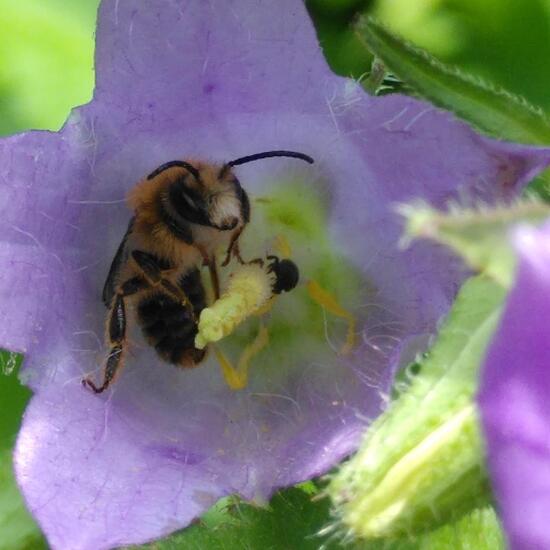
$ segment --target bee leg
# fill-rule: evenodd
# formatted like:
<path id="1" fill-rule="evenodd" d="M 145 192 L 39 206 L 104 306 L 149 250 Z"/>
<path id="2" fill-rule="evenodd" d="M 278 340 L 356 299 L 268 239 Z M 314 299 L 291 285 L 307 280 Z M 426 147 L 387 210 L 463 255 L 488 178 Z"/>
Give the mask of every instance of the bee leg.
<path id="1" fill-rule="evenodd" d="M 135 249 L 132 253 L 132 257 L 142 271 L 145 278 L 151 287 L 162 287 L 162 289 L 178 302 L 189 308 L 193 311 L 192 305 L 189 299 L 182 289 L 163 276 L 163 271 L 161 267 L 154 256 L 145 252 Z"/>
<path id="2" fill-rule="evenodd" d="M 239 244 L 238 241 L 245 227 L 241 227 L 236 231 L 233 234 L 227 250 L 225 259 L 221 265 L 224 267 L 228 265 L 230 261 L 232 255 L 236 257 L 240 264 L 245 264 L 240 254 Z"/>
<path id="3" fill-rule="evenodd" d="M 104 375 L 102 384 L 98 386 L 89 378 L 82 379 L 82 384 L 86 387 L 90 388 L 93 392 L 97 394 L 101 393 L 107 389 L 113 380 L 117 372 L 123 365 L 122 360 L 124 350 L 122 346 L 115 346 L 117 345 L 111 347 L 108 355 L 106 364 L 104 368 Z"/>
<path id="4" fill-rule="evenodd" d="M 212 299 L 216 300 L 220 298 L 220 286 L 218 270 L 217 271 L 216 257 L 214 256 L 210 257 L 204 248 L 200 245 L 196 245 L 203 259 L 202 265 L 203 267 L 207 266 L 209 270 L 210 279 L 211 283 L 211 287 L 214 295 Z"/>
<path id="5" fill-rule="evenodd" d="M 216 259 L 213 255 L 213 257 L 209 259 L 208 265 L 209 271 L 212 287 L 214 294 L 214 299 L 217 300 L 220 298 L 220 287 L 219 276 L 216 263 Z"/>
<path id="6" fill-rule="evenodd" d="M 198 250 L 202 257 L 202 266 L 208 266 L 210 262 L 210 258 L 205 248 L 197 244 L 195 244 L 195 246 Z"/>
<path id="7" fill-rule="evenodd" d="M 262 267 L 264 266 L 264 262 L 262 258 L 257 258 L 252 260 L 251 260 L 246 264 L 249 265 L 256 264 Z"/>
<path id="8" fill-rule="evenodd" d="M 234 246 L 233 249 L 233 254 L 237 259 L 238 262 L 242 265 L 244 265 L 246 263 L 244 259 L 242 257 L 240 253 L 240 246 L 238 241 L 237 241 Z"/>
<path id="9" fill-rule="evenodd" d="M 148 283 L 139 277 L 135 277 L 128 280 L 119 287 L 112 301 L 108 318 L 107 335 L 110 347 L 104 369 L 103 381 L 101 385 L 97 386 L 93 381 L 88 378 L 82 380 L 83 385 L 90 388 L 95 393 L 101 393 L 107 389 L 122 366 L 126 347 L 126 315 L 125 298 L 141 291 L 149 287 Z"/>

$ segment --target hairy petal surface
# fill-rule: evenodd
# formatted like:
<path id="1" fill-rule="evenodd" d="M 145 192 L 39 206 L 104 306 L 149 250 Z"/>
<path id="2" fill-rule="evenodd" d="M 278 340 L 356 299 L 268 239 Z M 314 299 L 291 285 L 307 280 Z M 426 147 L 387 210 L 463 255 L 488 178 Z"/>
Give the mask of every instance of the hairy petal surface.
<path id="1" fill-rule="evenodd" d="M 325 64 L 302 1 L 234 2 L 104 0 L 100 10 L 97 37 L 97 86 L 93 102 L 74 111 L 60 134 L 32 133 L 4 140 L 0 146 L 0 211 L 0 344 L 26 353 L 23 375 L 36 393 L 25 416 L 15 455 L 18 479 L 29 506 L 54 548 L 99 549 L 156 538 L 185 525 L 223 495 L 233 492 L 262 501 L 276 489 L 322 473 L 355 449 L 366 419 L 376 417 L 394 368 L 416 351 L 448 308 L 463 275 L 461 263 L 429 244 L 419 244 L 402 253 L 397 246 L 401 228 L 392 204 L 421 197 L 439 207 L 452 199 L 493 201 L 509 198 L 550 161 L 550 151 L 485 140 L 448 114 L 406 97 L 370 98 L 352 81 L 334 76 Z M 136 337 L 125 371 L 108 395 L 94 396 L 79 384 L 85 373 L 98 373 L 105 352 L 102 340 L 106 312 L 100 298 L 104 277 L 131 215 L 122 202 L 127 190 L 159 164 L 176 158 L 199 158 L 221 161 L 264 150 L 285 148 L 301 151 L 316 158 L 314 167 L 287 158 L 239 166 L 238 177 L 252 196 L 267 195 L 281 182 L 298 181 L 318 193 L 326 207 L 326 223 L 335 254 L 359 273 L 364 283 L 357 297 L 358 344 L 351 356 L 341 357 L 324 341 L 306 361 L 290 354 L 279 358 L 280 372 L 258 372 L 244 391 L 230 392 L 213 360 L 195 370 L 183 372 L 163 363 Z"/>
<path id="2" fill-rule="evenodd" d="M 521 227 L 515 231 L 514 240 L 519 259 L 518 273 L 514 289 L 510 293 L 504 314 L 485 361 L 479 398 L 487 444 L 488 459 L 493 486 L 511 548 L 516 549 L 550 547 L 550 533 L 548 529 L 548 518 L 550 514 L 550 406 L 548 398 L 550 394 L 550 347 L 548 333 L 550 314 L 550 223 L 539 229 Z"/>

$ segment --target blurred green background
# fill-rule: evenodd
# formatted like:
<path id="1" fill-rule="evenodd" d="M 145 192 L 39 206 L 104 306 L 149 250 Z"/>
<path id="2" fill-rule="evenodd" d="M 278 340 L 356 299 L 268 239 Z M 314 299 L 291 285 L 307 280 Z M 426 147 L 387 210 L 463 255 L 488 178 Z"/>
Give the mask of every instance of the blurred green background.
<path id="1" fill-rule="evenodd" d="M 439 58 L 487 81 L 522 96 L 550 113 L 550 0 L 308 0 L 307 5 L 316 25 L 322 46 L 331 65 L 337 73 L 358 78 L 370 70 L 371 58 L 350 28 L 359 13 L 373 13 L 395 31 Z M 0 21 L 0 135 L 7 135 L 29 129 L 59 129 L 72 107 L 90 101 L 93 88 L 93 57 L 94 29 L 98 0 L 1 0 Z M 7 364 L 8 356 L 0 353 L 0 401 L 3 405 L 0 420 L 0 450 L 12 447 L 29 392 L 18 383 L 15 373 Z M 36 547 L 36 539 L 29 547 Z"/>
<path id="2" fill-rule="evenodd" d="M 307 5 L 315 21 L 323 47 L 332 66 L 339 73 L 359 77 L 369 70 L 371 60 L 349 28 L 357 13 L 368 12 L 374 14 L 396 31 L 443 60 L 518 94 L 548 110 L 550 106 L 550 0 L 308 0 Z M 93 84 L 93 35 L 98 0 L 2 0 L 0 50 L 0 134 L 4 135 L 30 128 L 59 128 L 71 107 L 90 100 Z"/>

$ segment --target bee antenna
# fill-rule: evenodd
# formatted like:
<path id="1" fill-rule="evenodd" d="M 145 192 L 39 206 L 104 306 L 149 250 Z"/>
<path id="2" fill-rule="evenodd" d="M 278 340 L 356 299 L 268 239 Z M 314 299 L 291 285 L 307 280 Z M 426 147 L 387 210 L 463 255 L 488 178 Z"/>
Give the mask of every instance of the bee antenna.
<path id="1" fill-rule="evenodd" d="M 170 161 L 163 164 L 156 169 L 147 176 L 147 179 L 150 180 L 154 178 L 161 173 L 166 170 L 173 167 L 180 167 L 184 168 L 200 183 L 200 175 L 197 169 L 193 166 L 185 161 L 176 160 L 174 161 Z"/>
<path id="2" fill-rule="evenodd" d="M 261 159 L 275 157 L 288 157 L 300 159 L 311 164 L 315 163 L 314 162 L 313 158 L 305 154 L 297 152 L 292 151 L 280 150 L 274 150 L 276 151 L 271 151 L 259 153 L 239 158 L 229 162 L 225 166 L 230 167 L 236 166 Z"/>

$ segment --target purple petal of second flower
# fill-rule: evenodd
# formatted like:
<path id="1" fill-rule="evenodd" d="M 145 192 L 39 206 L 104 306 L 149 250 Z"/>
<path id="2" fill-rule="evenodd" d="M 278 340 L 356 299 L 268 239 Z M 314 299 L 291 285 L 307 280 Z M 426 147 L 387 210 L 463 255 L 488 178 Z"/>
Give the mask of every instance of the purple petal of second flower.
<path id="1" fill-rule="evenodd" d="M 514 233 L 514 241 L 519 257 L 518 273 L 514 289 L 510 293 L 500 325 L 488 352 L 483 369 L 479 400 L 487 443 L 487 449 L 491 479 L 508 538 L 513 550 L 542 549 L 550 548 L 550 530 L 547 522 L 550 517 L 550 254 L 550 223 L 541 229 L 521 228 Z"/>

